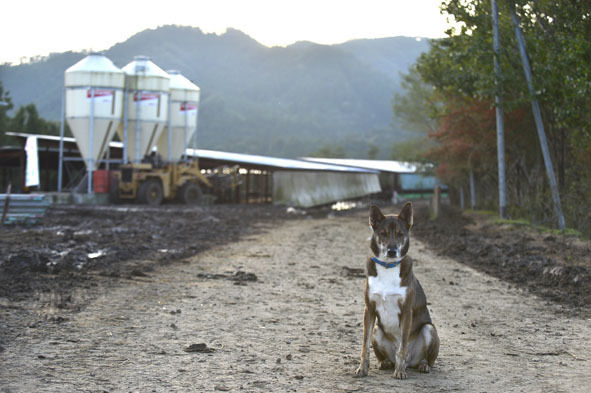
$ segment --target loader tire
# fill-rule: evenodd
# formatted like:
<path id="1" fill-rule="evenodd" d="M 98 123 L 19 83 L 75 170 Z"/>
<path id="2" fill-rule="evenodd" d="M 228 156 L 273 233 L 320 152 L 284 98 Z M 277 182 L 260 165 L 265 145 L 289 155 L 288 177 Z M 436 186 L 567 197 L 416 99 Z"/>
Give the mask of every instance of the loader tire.
<path id="1" fill-rule="evenodd" d="M 149 205 L 154 206 L 160 205 L 163 199 L 163 189 L 161 184 L 159 180 L 153 179 L 149 179 L 140 184 L 137 195 L 138 202 Z"/>
<path id="2" fill-rule="evenodd" d="M 179 200 L 183 203 L 188 205 L 192 205 L 197 204 L 201 201 L 202 197 L 202 192 L 199 186 L 192 182 L 188 181 L 182 186 L 179 192 Z"/>

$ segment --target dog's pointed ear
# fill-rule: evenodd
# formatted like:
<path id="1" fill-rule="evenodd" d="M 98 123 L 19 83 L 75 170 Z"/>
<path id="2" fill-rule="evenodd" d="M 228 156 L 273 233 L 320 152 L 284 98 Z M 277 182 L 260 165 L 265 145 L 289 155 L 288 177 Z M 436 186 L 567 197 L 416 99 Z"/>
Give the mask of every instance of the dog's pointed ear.
<path id="1" fill-rule="evenodd" d="M 374 231 L 380 223 L 385 219 L 385 217 L 377 206 L 373 205 L 370 206 L 369 222 L 370 226 Z"/>
<path id="2" fill-rule="evenodd" d="M 407 202 L 402 209 L 398 216 L 399 219 L 403 221 L 406 225 L 407 229 L 411 229 L 413 225 L 413 210 L 411 202 Z"/>

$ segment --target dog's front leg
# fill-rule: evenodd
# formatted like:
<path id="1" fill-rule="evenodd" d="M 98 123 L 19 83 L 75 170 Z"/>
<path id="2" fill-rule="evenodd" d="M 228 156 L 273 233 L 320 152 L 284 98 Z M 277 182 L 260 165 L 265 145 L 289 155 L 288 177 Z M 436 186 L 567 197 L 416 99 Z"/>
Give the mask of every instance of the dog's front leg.
<path id="1" fill-rule="evenodd" d="M 357 377 L 364 377 L 368 375 L 369 365 L 369 351 L 371 339 L 371 335 L 373 331 L 376 316 L 374 311 L 372 310 L 366 305 L 364 310 L 363 333 L 363 344 L 361 352 L 360 363 L 359 367 L 355 373 Z"/>
<path id="2" fill-rule="evenodd" d="M 407 309 L 405 311 L 403 308 L 401 315 L 401 340 L 395 356 L 396 358 L 395 368 L 393 376 L 398 379 L 406 379 L 407 377 L 406 371 L 407 349 L 410 336 L 410 333 L 412 318 L 411 310 L 409 305 L 405 305 Z"/>

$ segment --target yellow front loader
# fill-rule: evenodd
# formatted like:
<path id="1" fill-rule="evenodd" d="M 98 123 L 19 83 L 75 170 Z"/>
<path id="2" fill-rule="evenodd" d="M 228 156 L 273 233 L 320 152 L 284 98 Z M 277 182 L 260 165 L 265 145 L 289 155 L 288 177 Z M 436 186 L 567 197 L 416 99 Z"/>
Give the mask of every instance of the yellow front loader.
<path id="1" fill-rule="evenodd" d="M 202 198 L 202 186 L 211 187 L 211 183 L 201 172 L 196 160 L 177 163 L 154 163 L 124 164 L 115 173 L 111 189 L 117 199 L 122 200 L 136 201 L 143 204 L 158 205 L 164 200 L 177 200 L 186 204 L 198 204 Z"/>

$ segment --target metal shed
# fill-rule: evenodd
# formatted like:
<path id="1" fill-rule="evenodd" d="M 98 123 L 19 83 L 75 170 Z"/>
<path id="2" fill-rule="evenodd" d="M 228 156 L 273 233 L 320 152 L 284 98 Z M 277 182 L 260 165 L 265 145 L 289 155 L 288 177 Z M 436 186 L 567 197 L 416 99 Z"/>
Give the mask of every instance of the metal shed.
<path id="1" fill-rule="evenodd" d="M 342 200 L 351 199 L 381 192 L 378 176 L 379 172 L 373 169 L 281 158 L 199 149 L 188 149 L 187 154 L 191 157 L 198 157 L 201 166 L 205 168 L 213 166 L 226 165 L 238 165 L 242 168 L 246 183 L 244 187 L 249 195 L 252 188 L 251 184 L 263 175 L 264 181 L 258 181 L 259 187 L 263 187 L 265 195 L 269 195 L 273 203 L 303 207 L 308 207 L 320 205 Z"/>
<path id="2" fill-rule="evenodd" d="M 186 153 L 189 158 L 198 158 L 202 169 L 209 172 L 227 169 L 237 171 L 240 177 L 240 184 L 233 192 L 221 196 L 221 202 L 236 203 L 274 203 L 304 207 L 320 205 L 342 200 L 356 198 L 380 192 L 379 170 L 318 162 L 202 149 L 187 149 Z M 34 136 L 38 138 L 38 150 L 40 155 L 41 191 L 56 191 L 56 183 L 59 154 L 59 136 L 35 135 L 10 132 L 6 134 L 15 137 L 23 147 L 27 137 Z M 64 184 L 69 184 L 70 188 L 74 186 L 84 166 L 74 138 L 63 137 L 65 159 L 68 165 L 64 174 Z M 124 145 L 120 142 L 110 142 L 107 151 L 108 159 L 100 161 L 100 168 L 113 169 L 122 158 Z M 22 160 L 14 160 L 15 165 L 20 165 L 23 172 Z M 10 154 L 19 154 L 12 150 Z"/>

